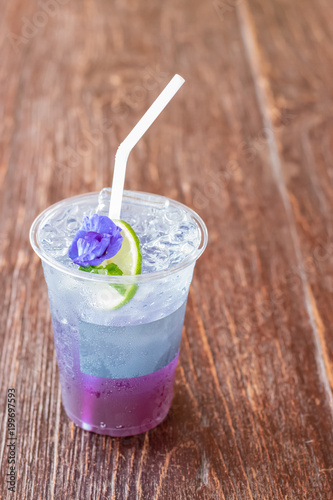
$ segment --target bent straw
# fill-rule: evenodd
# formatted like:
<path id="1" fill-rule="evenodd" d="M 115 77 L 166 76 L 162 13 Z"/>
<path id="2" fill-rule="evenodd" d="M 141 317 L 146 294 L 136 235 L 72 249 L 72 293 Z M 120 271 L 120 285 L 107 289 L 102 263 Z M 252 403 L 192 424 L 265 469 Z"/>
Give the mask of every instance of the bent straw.
<path id="1" fill-rule="evenodd" d="M 132 149 L 137 143 L 180 88 L 185 81 L 181 76 L 176 74 L 150 107 L 118 148 L 115 158 L 114 174 L 113 175 L 112 188 L 109 212 L 109 218 L 119 220 L 120 216 L 126 171 L 127 161 L 130 153 Z"/>

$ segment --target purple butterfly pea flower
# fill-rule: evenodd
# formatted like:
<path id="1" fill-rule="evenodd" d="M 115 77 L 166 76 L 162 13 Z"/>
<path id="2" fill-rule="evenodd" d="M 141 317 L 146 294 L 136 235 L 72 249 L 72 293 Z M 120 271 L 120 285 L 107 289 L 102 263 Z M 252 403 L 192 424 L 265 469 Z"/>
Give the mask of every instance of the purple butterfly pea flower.
<path id="1" fill-rule="evenodd" d="M 95 214 L 91 217 L 85 217 L 79 230 L 76 234 L 68 252 L 69 257 L 73 260 L 74 263 L 84 267 L 97 265 L 101 264 L 104 260 L 109 259 L 118 253 L 122 245 L 123 238 L 121 235 L 121 229 L 108 217 Z"/>

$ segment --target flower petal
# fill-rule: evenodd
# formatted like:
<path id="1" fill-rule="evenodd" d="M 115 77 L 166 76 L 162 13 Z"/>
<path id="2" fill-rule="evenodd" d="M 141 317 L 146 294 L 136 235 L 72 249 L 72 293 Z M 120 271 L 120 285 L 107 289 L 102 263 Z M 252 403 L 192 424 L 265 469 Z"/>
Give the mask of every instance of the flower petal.
<path id="1" fill-rule="evenodd" d="M 76 234 L 70 247 L 68 251 L 69 258 L 70 257 L 73 261 L 78 255 L 77 242 L 79 238 L 81 238 L 85 235 L 85 231 L 84 231 L 80 229 Z"/>
<path id="2" fill-rule="evenodd" d="M 86 217 L 83 222 L 84 228 L 87 231 L 92 231 L 100 233 L 113 234 L 117 226 L 115 224 L 109 217 L 105 216 L 99 216 L 98 214 L 94 214 L 90 219 Z"/>
<path id="3" fill-rule="evenodd" d="M 123 239 L 121 235 L 121 229 L 112 220 L 105 216 L 100 216 L 95 214 L 91 217 L 85 217 L 81 227 L 75 236 L 69 250 L 68 255 L 75 263 L 85 267 L 89 265 L 95 266 L 112 257 L 120 250 Z"/>
<path id="4" fill-rule="evenodd" d="M 105 259 L 108 259 L 116 255 L 122 246 L 123 238 L 119 233 L 119 237 L 117 238 L 113 238 L 110 245 L 109 246 L 106 250 L 105 255 Z"/>

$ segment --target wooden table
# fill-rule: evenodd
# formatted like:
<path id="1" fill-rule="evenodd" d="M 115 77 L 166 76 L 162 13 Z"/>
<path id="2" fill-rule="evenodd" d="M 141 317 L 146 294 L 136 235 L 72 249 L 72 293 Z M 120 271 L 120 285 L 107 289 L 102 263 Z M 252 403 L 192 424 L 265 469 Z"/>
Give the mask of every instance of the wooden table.
<path id="1" fill-rule="evenodd" d="M 332 118 L 333 8 L 332 0 L 218 0 L 148 1 L 130 0 L 48 0 L 42 4 L 33 0 L 1 0 L 0 90 L 1 94 L 1 286 L 0 290 L 1 338 L 1 498 L 34 499 L 239 499 L 324 500 L 333 498 L 332 412 L 333 360 L 333 122 Z M 125 187 L 163 194 L 193 207 L 206 221 L 210 236 L 209 247 L 197 264 L 189 298 L 172 408 L 164 423 L 149 433 L 122 439 L 105 437 L 77 429 L 67 418 L 62 407 L 47 295 L 41 264 L 29 245 L 28 232 L 33 218 L 52 203 L 72 195 L 98 190 L 110 185 L 116 148 L 176 71 L 186 78 L 185 86 L 131 154 Z M 16 494 L 7 491 L 7 388 L 16 389 Z"/>

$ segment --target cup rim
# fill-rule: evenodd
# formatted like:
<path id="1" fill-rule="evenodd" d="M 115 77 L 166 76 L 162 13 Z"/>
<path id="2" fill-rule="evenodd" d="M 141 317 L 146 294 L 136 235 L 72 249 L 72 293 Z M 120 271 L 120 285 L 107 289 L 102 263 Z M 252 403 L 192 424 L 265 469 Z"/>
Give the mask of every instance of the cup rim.
<path id="1" fill-rule="evenodd" d="M 53 204 L 40 213 L 34 220 L 30 228 L 29 235 L 31 245 L 36 254 L 40 257 L 42 261 L 50 265 L 51 267 L 71 276 L 90 281 L 118 284 L 129 284 L 146 282 L 164 278 L 177 273 L 188 267 L 198 259 L 206 248 L 208 241 L 208 232 L 205 224 L 199 215 L 193 210 L 182 203 L 161 195 L 140 191 L 136 191 L 124 190 L 124 198 L 131 199 L 139 199 L 143 200 L 142 195 L 150 197 L 149 203 L 154 203 L 151 198 L 156 198 L 155 204 L 167 201 L 173 206 L 180 207 L 188 212 L 199 227 L 201 234 L 201 239 L 198 247 L 191 252 L 182 262 L 176 264 L 165 270 L 135 275 L 117 276 L 99 275 L 91 273 L 86 273 L 74 268 L 70 268 L 51 257 L 39 244 L 37 237 L 38 230 L 43 220 L 53 212 L 63 205 L 67 205 L 69 202 L 82 200 L 85 198 L 92 198 L 100 193 L 96 191 L 70 197 Z"/>

